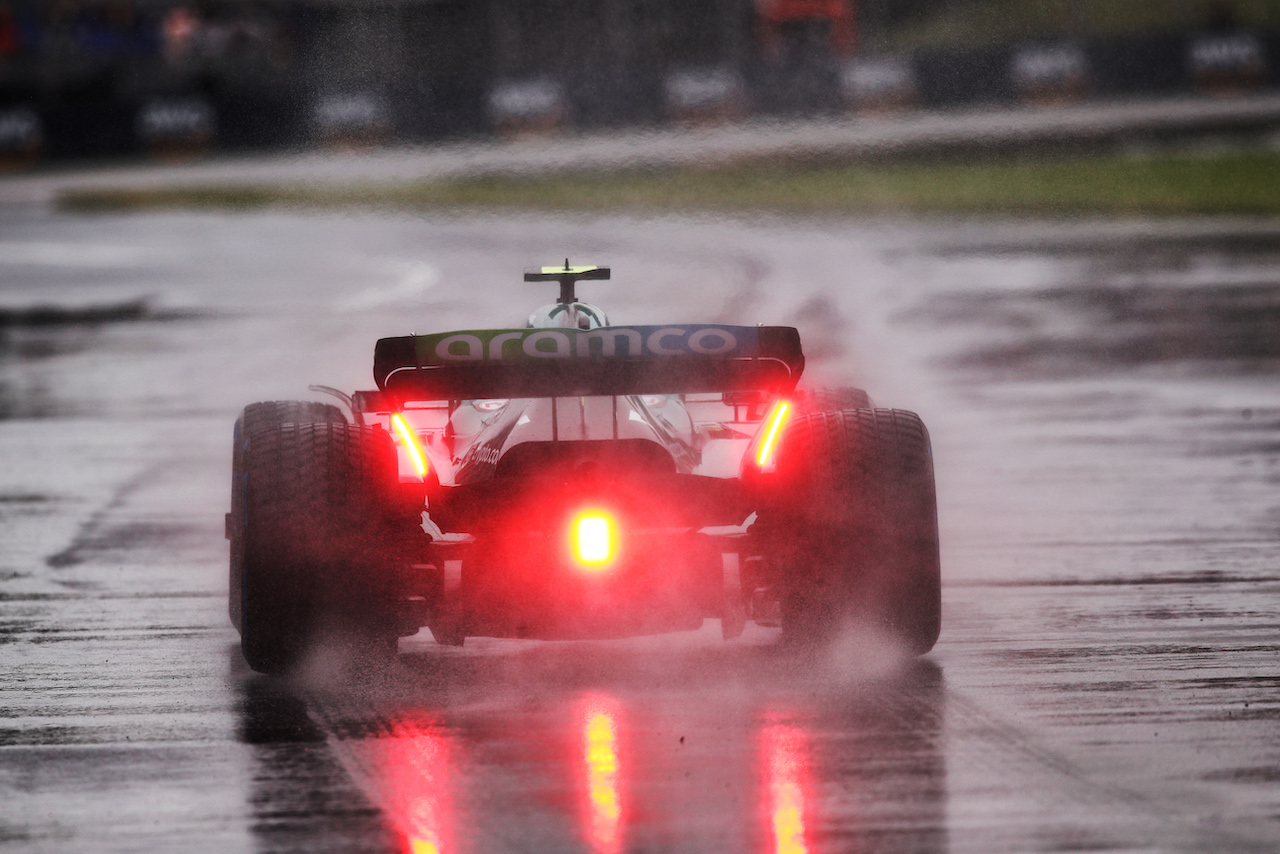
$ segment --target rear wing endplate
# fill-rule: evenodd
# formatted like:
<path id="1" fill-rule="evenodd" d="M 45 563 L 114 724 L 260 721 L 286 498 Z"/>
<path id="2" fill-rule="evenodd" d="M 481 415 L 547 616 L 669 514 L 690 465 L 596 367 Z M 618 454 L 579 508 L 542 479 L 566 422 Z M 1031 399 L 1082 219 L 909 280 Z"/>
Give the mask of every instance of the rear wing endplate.
<path id="1" fill-rule="evenodd" d="M 785 394 L 794 388 L 805 365 L 798 332 L 795 328 L 687 324 L 664 326 L 614 326 L 589 330 L 563 329 L 516 329 L 474 330 L 380 339 L 375 347 L 374 378 L 379 388 L 403 399 L 459 399 L 686 393 L 756 390 Z"/>

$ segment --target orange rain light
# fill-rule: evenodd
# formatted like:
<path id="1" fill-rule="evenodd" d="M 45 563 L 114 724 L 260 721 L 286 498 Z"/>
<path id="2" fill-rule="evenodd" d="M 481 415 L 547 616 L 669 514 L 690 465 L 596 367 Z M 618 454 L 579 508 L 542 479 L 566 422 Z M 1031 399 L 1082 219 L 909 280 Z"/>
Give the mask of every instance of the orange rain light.
<path id="1" fill-rule="evenodd" d="M 577 516 L 571 526 L 572 553 L 579 564 L 588 569 L 604 569 L 615 555 L 615 521 L 608 515 L 599 511 L 587 511 Z"/>
<path id="2" fill-rule="evenodd" d="M 788 401 L 777 401 L 766 421 L 766 426 L 757 457 L 757 464 L 763 469 L 772 463 L 779 435 L 788 418 L 791 407 Z"/>
<path id="3" fill-rule="evenodd" d="M 391 417 L 391 422 L 402 443 L 407 449 L 411 462 L 420 477 L 425 477 L 427 472 L 427 462 L 424 452 L 420 447 L 417 439 L 400 413 L 393 413 Z"/>

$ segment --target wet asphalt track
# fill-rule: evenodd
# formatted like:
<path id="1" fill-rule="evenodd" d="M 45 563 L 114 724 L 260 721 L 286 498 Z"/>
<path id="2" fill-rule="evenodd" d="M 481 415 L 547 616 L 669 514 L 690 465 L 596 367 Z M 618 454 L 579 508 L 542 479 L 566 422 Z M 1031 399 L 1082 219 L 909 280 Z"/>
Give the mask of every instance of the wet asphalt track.
<path id="1" fill-rule="evenodd" d="M 0 212 L 0 848 L 25 851 L 779 852 L 1280 851 L 1280 229 L 1254 223 L 1080 224 L 1057 226 L 752 221 L 256 215 L 60 216 L 31 205 Z M 944 534 L 944 635 L 932 656 L 903 663 L 874 638 L 853 637 L 815 662 L 776 649 L 769 629 L 725 645 L 711 621 L 701 633 L 617 642 L 545 644 L 475 640 L 448 650 L 421 636 L 402 641 L 400 662 L 381 674 L 323 658 L 292 683 L 255 676 L 244 668 L 224 611 L 230 424 L 244 402 L 304 394 L 307 383 L 366 388 L 376 336 L 514 322 L 543 295 L 517 280 L 521 267 L 565 256 L 614 265 L 616 282 L 591 288 L 617 321 L 716 320 L 801 325 L 815 376 L 865 384 L 880 403 L 920 410 L 933 431 Z"/>

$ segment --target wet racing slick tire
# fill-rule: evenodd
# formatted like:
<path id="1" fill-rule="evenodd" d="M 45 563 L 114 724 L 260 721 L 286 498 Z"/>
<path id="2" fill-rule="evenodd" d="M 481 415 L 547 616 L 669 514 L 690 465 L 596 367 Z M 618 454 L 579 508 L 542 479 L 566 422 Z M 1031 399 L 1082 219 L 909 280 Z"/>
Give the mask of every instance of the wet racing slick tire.
<path id="1" fill-rule="evenodd" d="M 233 441 L 231 511 L 227 526 L 227 537 L 230 541 L 229 591 L 240 590 L 243 560 L 243 548 L 245 476 L 245 451 L 250 436 L 286 423 L 346 423 L 346 419 L 341 409 L 332 404 L 310 401 L 267 401 L 250 404 L 243 409 L 234 426 Z M 229 616 L 234 627 L 239 630 L 241 626 L 240 597 L 232 594 L 229 598 Z"/>
<path id="2" fill-rule="evenodd" d="M 250 436 L 245 452 L 245 526 L 241 585 L 230 594 L 241 598 L 241 648 L 248 665 L 261 673 L 285 673 L 296 667 L 313 642 L 331 639 L 359 646 L 359 651 L 383 658 L 393 654 L 398 634 L 391 605 L 390 574 L 381 555 L 387 532 L 387 500 L 397 484 L 397 462 L 390 436 L 378 428 L 328 423 L 285 423 Z"/>
<path id="3" fill-rule="evenodd" d="M 932 649 L 940 630 L 940 567 L 935 485 L 929 436 L 918 415 L 904 410 L 857 409 L 804 414 L 792 422 L 778 450 L 778 468 L 788 492 L 775 518 L 771 540 L 782 574 L 782 627 L 785 640 L 806 643 L 830 639 L 847 624 L 860 623 L 887 633 L 912 654 L 921 655 Z"/>
<path id="4" fill-rule="evenodd" d="M 245 407 L 239 419 L 245 433 L 251 435 L 261 429 L 273 427 L 286 423 L 346 423 L 347 420 L 342 410 L 334 404 L 311 401 L 266 401 L 251 404 Z"/>
<path id="5" fill-rule="evenodd" d="M 852 387 L 821 387 L 810 389 L 798 389 L 793 396 L 798 412 L 802 414 L 839 410 L 860 409 L 872 409 L 872 403 L 868 393 L 863 389 Z"/>

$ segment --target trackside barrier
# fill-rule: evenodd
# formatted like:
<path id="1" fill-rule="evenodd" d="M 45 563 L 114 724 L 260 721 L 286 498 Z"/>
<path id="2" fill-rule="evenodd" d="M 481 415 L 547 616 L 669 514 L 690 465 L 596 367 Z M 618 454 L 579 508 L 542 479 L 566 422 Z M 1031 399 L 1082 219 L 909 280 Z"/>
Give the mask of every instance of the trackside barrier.
<path id="1" fill-rule="evenodd" d="M 1209 92 L 1228 92 L 1257 88 L 1270 80 L 1271 72 L 1266 46 L 1260 37 L 1253 33 L 1241 32 L 1202 35 L 1192 38 L 1187 49 L 1187 62 L 1194 87 Z"/>
<path id="2" fill-rule="evenodd" d="M 494 128 L 503 134 L 547 133 L 559 130 L 567 124 L 570 112 L 564 86 L 551 76 L 496 81 L 488 94 L 488 113 Z"/>
<path id="3" fill-rule="evenodd" d="M 731 68 L 720 66 L 675 69 L 664 80 L 665 103 L 668 115 L 672 120 L 689 122 L 708 121 L 723 121 L 741 117 L 747 109 L 746 85 L 741 75 Z"/>
<path id="4" fill-rule="evenodd" d="M 217 119 L 213 106 L 205 99 L 197 96 L 187 96 L 172 98 L 157 98 L 142 103 L 137 113 L 136 132 L 140 141 L 152 155 L 162 159 L 184 159 L 197 156 L 208 150 L 215 138 Z"/>
<path id="5" fill-rule="evenodd" d="M 54 86 L 34 73 L 14 73 L 0 92 L 0 169 L 22 168 L 38 159 L 256 149 L 326 143 L 415 141 L 484 134 L 556 133 L 567 129 L 726 119 L 749 115 L 857 114 L 911 110 L 1061 104 L 1090 99 L 1165 97 L 1188 93 L 1222 96 L 1265 90 L 1280 83 L 1280 31 L 1238 29 L 1129 37 L 1030 42 L 972 50 L 933 50 L 913 54 L 742 58 L 739 62 L 716 57 L 664 67 L 650 56 L 632 66 L 614 62 L 603 73 L 590 63 L 533 76 L 486 78 L 479 65 L 472 75 L 378 80 L 378 90 L 327 87 L 323 80 L 282 75 L 269 83 L 205 75 L 184 82 L 149 78 L 144 68 L 127 77 L 142 84 L 127 89 L 110 79 Z"/>
<path id="6" fill-rule="evenodd" d="M 38 114 L 27 106 L 15 106 L 8 109 L 0 110 L 0 172 L 25 168 L 39 159 L 44 145 L 44 125 Z"/>
<path id="7" fill-rule="evenodd" d="M 1092 72 L 1087 53 L 1081 45 L 1071 42 L 1025 45 L 1014 51 L 1011 59 L 1010 74 L 1014 91 L 1022 102 L 1034 104 L 1068 103 L 1083 100 L 1090 93 Z"/>
<path id="8" fill-rule="evenodd" d="M 920 102 L 919 80 L 914 61 L 910 56 L 889 55 L 855 59 L 845 63 L 841 69 L 840 77 L 841 95 L 845 103 L 856 110 L 883 112 L 895 112 L 916 108 Z"/>
<path id="9" fill-rule="evenodd" d="M 390 137 L 392 122 L 386 101 L 377 91 L 356 91 L 326 92 L 318 96 L 313 104 L 312 119 L 317 141 L 322 145 L 329 146 L 371 145 L 386 142 Z"/>

